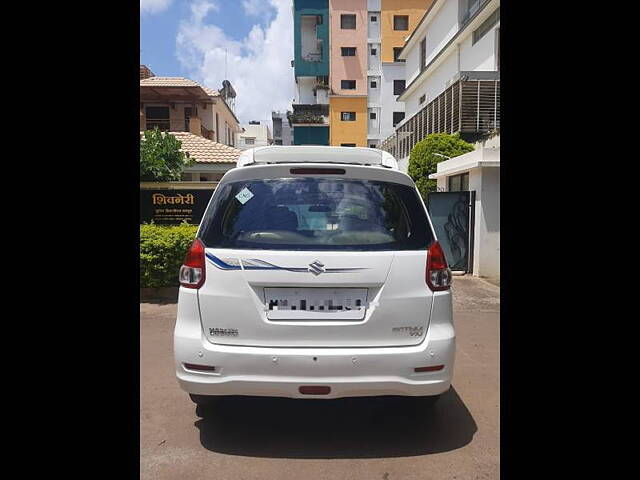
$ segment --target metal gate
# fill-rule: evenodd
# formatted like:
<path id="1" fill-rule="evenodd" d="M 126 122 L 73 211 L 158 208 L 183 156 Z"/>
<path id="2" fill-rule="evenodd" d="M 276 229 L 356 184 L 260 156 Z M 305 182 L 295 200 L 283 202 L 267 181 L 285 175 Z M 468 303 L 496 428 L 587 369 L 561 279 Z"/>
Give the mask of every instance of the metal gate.
<path id="1" fill-rule="evenodd" d="M 436 192 L 428 194 L 427 206 L 437 237 L 443 249 L 450 268 L 454 271 L 463 271 L 471 274 L 473 265 L 473 238 L 475 191 L 457 191 L 455 192 Z"/>

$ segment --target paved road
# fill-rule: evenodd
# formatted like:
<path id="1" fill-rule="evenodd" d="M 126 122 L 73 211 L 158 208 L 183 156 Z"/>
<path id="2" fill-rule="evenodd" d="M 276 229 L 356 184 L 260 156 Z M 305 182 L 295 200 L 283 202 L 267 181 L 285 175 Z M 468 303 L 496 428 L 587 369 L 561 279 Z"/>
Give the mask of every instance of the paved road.
<path id="1" fill-rule="evenodd" d="M 457 334 L 457 352 L 453 386 L 431 413 L 425 413 L 420 404 L 410 399 L 344 399 L 324 401 L 238 397 L 222 403 L 217 414 L 199 412 L 175 381 L 172 353 L 172 333 L 176 312 L 176 304 L 140 304 L 141 362 L 140 408 L 141 479 L 269 479 L 345 479 L 388 480 L 409 479 L 460 480 L 499 479 L 499 288 L 481 280 L 468 277 L 456 277 L 454 281 L 454 318 Z"/>

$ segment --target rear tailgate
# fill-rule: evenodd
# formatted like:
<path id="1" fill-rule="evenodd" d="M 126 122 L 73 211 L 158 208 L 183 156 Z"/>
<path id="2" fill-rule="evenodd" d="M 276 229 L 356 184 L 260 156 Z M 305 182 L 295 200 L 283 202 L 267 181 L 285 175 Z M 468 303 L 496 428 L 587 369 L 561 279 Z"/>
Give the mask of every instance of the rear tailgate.
<path id="1" fill-rule="evenodd" d="M 294 252 L 222 250 L 207 249 L 206 283 L 198 293 L 202 324 L 205 335 L 213 344 L 290 347 L 341 347 L 405 346 L 419 344 L 425 336 L 433 296 L 424 282 L 425 252 L 352 252 L 347 256 L 342 252 Z M 322 264 L 322 271 L 317 274 L 318 264 Z M 303 310 L 300 300 L 305 300 Z"/>
<path id="2" fill-rule="evenodd" d="M 289 347 L 368 347 L 416 345 L 426 336 L 433 295 L 425 283 L 427 249 L 433 237 L 424 205 L 411 178 L 399 171 L 378 167 L 316 164 L 245 166 L 228 172 L 216 190 L 197 235 L 206 247 L 206 280 L 198 293 L 203 332 L 213 344 Z"/>

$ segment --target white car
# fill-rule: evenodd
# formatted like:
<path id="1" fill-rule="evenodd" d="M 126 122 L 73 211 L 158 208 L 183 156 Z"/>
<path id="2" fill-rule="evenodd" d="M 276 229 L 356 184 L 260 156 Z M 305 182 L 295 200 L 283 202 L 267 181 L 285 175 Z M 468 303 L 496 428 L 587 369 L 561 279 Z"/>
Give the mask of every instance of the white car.
<path id="1" fill-rule="evenodd" d="M 366 148 L 306 146 L 267 146 L 243 151 L 236 167 L 225 174 L 213 194 L 180 273 L 180 288 L 174 338 L 175 365 L 178 382 L 196 404 L 206 404 L 221 394 L 326 399 L 385 395 L 424 396 L 434 400 L 450 387 L 454 365 L 455 335 L 452 317 L 451 274 L 423 202 L 411 178 L 399 170 L 395 159 L 385 151 Z"/>

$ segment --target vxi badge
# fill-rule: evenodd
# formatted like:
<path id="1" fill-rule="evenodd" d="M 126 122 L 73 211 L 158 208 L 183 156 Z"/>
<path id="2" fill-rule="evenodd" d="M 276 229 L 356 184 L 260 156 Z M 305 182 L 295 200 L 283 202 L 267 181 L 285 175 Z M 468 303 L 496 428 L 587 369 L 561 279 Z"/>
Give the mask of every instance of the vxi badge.
<path id="1" fill-rule="evenodd" d="M 411 336 L 416 337 L 421 337 L 423 334 L 423 328 L 422 326 L 416 327 L 418 326 L 406 326 L 404 327 L 393 327 L 392 330 L 393 333 L 408 333 L 410 337 Z"/>

